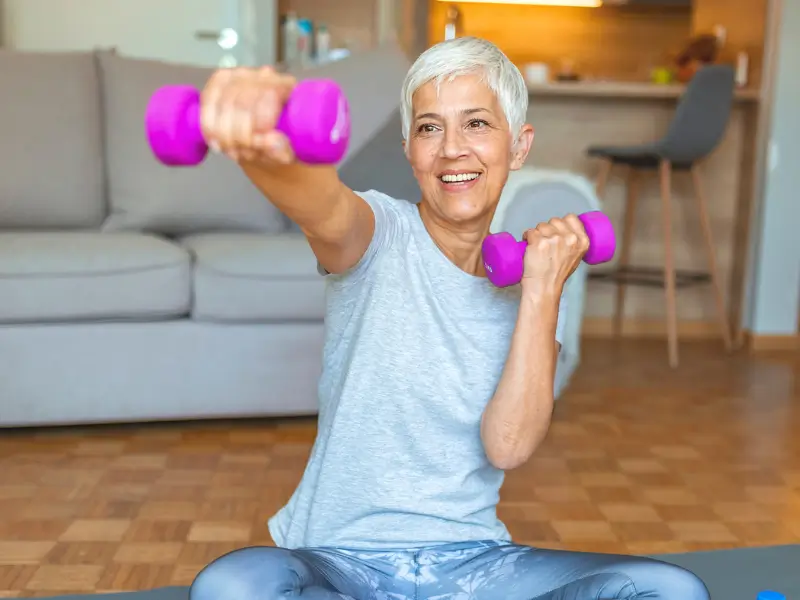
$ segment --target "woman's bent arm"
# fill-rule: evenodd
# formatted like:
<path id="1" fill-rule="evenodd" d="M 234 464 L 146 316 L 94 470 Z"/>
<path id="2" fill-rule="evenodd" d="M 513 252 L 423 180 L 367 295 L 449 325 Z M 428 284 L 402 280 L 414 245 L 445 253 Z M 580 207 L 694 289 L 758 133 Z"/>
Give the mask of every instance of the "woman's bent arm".
<path id="1" fill-rule="evenodd" d="M 555 293 L 523 294 L 509 353 L 499 384 L 483 415 L 481 426 L 481 436 L 487 457 L 495 467 L 505 470 L 517 468 L 526 462 L 544 439 L 549 428 L 554 402 L 554 382 L 559 346 L 555 339 L 558 316 L 560 295 Z"/>

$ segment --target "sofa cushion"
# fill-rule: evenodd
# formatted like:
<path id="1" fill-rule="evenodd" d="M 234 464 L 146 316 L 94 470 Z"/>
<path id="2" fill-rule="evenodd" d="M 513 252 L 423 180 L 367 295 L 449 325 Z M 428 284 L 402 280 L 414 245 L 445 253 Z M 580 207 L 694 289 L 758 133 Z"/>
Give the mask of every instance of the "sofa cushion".
<path id="1" fill-rule="evenodd" d="M 41 53 L 0 50 L 0 189 L 0 228 L 75 228 L 98 227 L 106 216 L 99 88 L 94 55 L 90 53 Z"/>
<path id="2" fill-rule="evenodd" d="M 305 238 L 298 234 L 285 234 L 274 236 L 235 233 L 231 234 L 201 234 L 187 237 L 180 240 L 195 256 L 193 317 L 200 320 L 239 322 L 297 319 L 322 319 L 324 315 L 324 278 L 317 272 L 317 262 Z"/>
<path id="3" fill-rule="evenodd" d="M 106 234 L 99 232 L 36 232 L 30 233 L 0 232 L 0 322 L 11 322 L 125 319 L 171 317 L 188 314 L 191 294 L 191 255 L 179 246 L 150 235 L 128 233 Z"/>
<path id="4" fill-rule="evenodd" d="M 105 132 L 109 185 L 110 216 L 104 225 L 106 231 L 143 230 L 176 235 L 221 230 L 276 232 L 286 230 L 287 222 L 282 213 L 266 200 L 234 162 L 223 156 L 210 153 L 202 164 L 194 167 L 167 167 L 157 161 L 147 143 L 143 121 L 147 104 L 152 94 L 161 86 L 172 84 L 189 84 L 201 89 L 213 71 L 209 68 L 171 64 L 159 61 L 131 58 L 108 52 L 98 52 L 105 106 Z"/>

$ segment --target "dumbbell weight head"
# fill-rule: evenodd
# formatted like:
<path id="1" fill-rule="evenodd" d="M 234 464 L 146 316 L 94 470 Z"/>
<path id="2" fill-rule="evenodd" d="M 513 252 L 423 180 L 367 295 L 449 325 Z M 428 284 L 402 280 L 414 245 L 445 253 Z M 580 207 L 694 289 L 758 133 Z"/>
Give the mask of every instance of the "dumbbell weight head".
<path id="1" fill-rule="evenodd" d="M 159 88 L 150 99 L 145 115 L 145 131 L 151 150 L 159 161 L 168 166 L 192 166 L 201 163 L 208 153 L 208 146 L 203 137 L 200 122 L 200 92 L 191 86 L 176 85 Z"/>
<path id="2" fill-rule="evenodd" d="M 343 158 L 348 147 L 351 131 L 351 120 L 348 102 L 340 86 L 334 80 L 318 79 L 301 81 L 296 85 L 279 118 L 276 128 L 287 136 L 297 159 L 302 162 L 310 164 L 335 164 Z"/>
<path id="3" fill-rule="evenodd" d="M 607 215 L 600 211 L 592 211 L 582 214 L 578 217 L 582 222 L 590 242 L 590 246 L 585 255 L 583 261 L 590 265 L 602 264 L 608 262 L 613 258 L 616 248 L 616 238 L 613 224 Z"/>
<path id="4" fill-rule="evenodd" d="M 524 271 L 524 256 L 527 245 L 526 241 L 517 241 L 512 234 L 505 232 L 488 235 L 484 240 L 482 246 L 482 253 L 485 271 L 490 282 L 499 288 L 517 284 L 521 281 Z"/>
<path id="5" fill-rule="evenodd" d="M 351 131 L 349 106 L 342 90 L 334 80 L 312 79 L 299 82 L 287 101 L 275 127 L 286 135 L 299 161 L 311 164 L 334 164 L 343 158 L 348 146 Z M 192 166 L 201 163 L 208 153 L 208 146 L 203 137 L 200 116 L 200 91 L 190 86 L 164 86 L 156 91 L 148 104 L 145 116 L 145 132 L 151 149 L 158 160 L 168 166 Z"/>
<path id="6" fill-rule="evenodd" d="M 524 271 L 524 257 L 527 246 L 527 241 L 518 241 L 507 231 L 486 236 L 482 245 L 482 254 L 487 277 L 496 287 L 506 287 L 520 282 Z M 610 261 L 615 253 L 616 241 L 613 225 L 608 217 L 600 211 L 593 211 L 579 215 L 590 241 L 590 247 L 582 260 L 591 265 L 599 264 Z"/>

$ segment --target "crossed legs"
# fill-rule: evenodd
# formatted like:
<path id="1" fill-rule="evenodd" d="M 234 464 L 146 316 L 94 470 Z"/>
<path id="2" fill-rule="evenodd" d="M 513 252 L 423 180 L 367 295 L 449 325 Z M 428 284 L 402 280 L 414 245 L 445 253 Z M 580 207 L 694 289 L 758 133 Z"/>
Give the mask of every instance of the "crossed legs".
<path id="1" fill-rule="evenodd" d="M 689 571 L 667 563 L 640 557 L 534 549 L 522 545 L 480 542 L 444 545 L 421 550 L 397 551 L 365 551 L 322 549 L 289 550 L 267 547 L 245 548 L 220 557 L 199 574 L 191 588 L 190 600 L 281 600 L 291 598 L 306 600 L 468 600 L 709 600 L 709 594 L 702 581 Z"/>

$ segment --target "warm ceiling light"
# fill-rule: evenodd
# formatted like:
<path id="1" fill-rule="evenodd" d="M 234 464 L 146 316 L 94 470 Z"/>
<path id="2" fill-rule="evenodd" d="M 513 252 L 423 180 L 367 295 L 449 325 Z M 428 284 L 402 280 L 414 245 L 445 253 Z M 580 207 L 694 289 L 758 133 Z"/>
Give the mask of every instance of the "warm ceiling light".
<path id="1" fill-rule="evenodd" d="M 470 2 L 497 4 L 534 5 L 595 8 L 603 6 L 603 0 L 438 0 L 443 2 L 472 3 Z"/>

